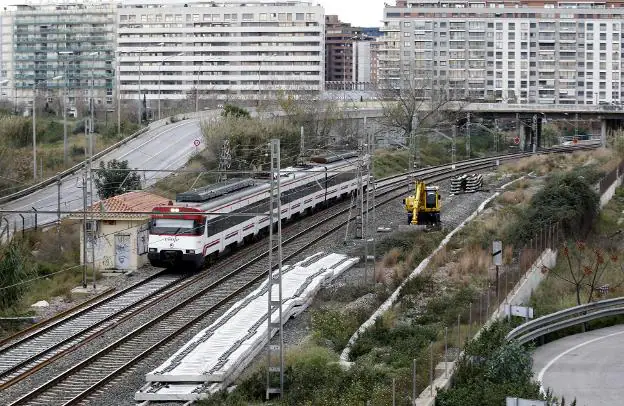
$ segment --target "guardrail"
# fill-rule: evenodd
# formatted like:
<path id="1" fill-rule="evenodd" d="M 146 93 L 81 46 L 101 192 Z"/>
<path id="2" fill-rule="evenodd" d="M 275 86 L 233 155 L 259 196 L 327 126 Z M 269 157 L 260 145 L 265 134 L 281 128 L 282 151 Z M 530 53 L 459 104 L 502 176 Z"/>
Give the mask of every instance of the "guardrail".
<path id="1" fill-rule="evenodd" d="M 624 314 L 624 298 L 607 299 L 563 310 L 544 316 L 523 324 L 512 330 L 505 338 L 509 341 L 513 340 L 522 344 L 526 343 L 550 333 L 554 332 L 583 323 L 605 317 Z"/>
<path id="2" fill-rule="evenodd" d="M 64 171 L 60 172 L 56 175 L 41 182 L 9 195 L 0 198 L 0 205 L 22 197 L 44 188 L 59 181 L 63 178 L 73 174 L 85 166 L 87 161 L 83 161 Z M 92 158 L 94 160 L 98 159 L 121 146 L 134 139 L 140 135 L 148 131 L 149 127 L 145 127 L 116 143 L 95 154 Z"/>

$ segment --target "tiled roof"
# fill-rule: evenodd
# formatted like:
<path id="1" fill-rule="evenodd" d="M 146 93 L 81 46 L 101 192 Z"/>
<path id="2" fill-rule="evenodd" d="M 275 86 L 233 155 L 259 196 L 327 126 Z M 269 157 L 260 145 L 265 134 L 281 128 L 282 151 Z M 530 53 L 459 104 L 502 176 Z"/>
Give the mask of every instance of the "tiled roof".
<path id="1" fill-rule="evenodd" d="M 106 199 L 95 203 L 86 210 L 92 211 L 95 218 L 126 218 L 147 217 L 147 215 L 142 213 L 152 211 L 154 207 L 168 204 L 170 200 L 166 198 L 150 193 L 141 191 L 133 191 Z"/>

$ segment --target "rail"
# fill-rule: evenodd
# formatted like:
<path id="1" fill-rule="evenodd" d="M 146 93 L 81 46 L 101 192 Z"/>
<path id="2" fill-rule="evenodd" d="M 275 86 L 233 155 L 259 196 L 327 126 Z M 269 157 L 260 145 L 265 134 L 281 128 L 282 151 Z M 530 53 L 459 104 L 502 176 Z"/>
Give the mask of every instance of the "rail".
<path id="1" fill-rule="evenodd" d="M 71 175 L 85 166 L 87 161 L 83 161 L 56 175 L 36 184 L 6 196 L 0 197 L 0 205 L 17 199 L 42 189 L 55 183 L 66 177 Z M 92 161 L 100 158 L 123 145 L 149 130 L 149 127 L 144 127 L 129 136 L 97 153 L 92 158 Z"/>
<path id="2" fill-rule="evenodd" d="M 624 314 L 624 298 L 607 299 L 563 310 L 544 316 L 523 324 L 512 330 L 505 338 L 509 341 L 513 340 L 522 344 L 526 343 L 550 333 L 554 332 L 583 323 L 605 317 Z"/>

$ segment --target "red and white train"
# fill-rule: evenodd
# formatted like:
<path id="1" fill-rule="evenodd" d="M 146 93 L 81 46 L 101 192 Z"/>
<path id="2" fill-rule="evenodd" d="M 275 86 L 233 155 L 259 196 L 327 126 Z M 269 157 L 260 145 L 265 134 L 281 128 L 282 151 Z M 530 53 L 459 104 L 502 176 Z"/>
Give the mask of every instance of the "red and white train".
<path id="1" fill-rule="evenodd" d="M 247 178 L 230 180 L 192 191 L 178 194 L 175 204 L 155 207 L 150 224 L 148 259 L 153 266 L 173 268 L 183 265 L 199 268 L 203 267 L 206 259 L 269 231 L 269 207 L 270 187 L 269 180 L 263 180 Z M 357 191 L 357 154 L 343 154 L 338 156 L 313 159 L 316 162 L 305 166 L 285 168 L 280 171 L 281 207 L 280 216 L 283 220 L 330 204 Z M 369 180 L 363 177 L 364 188 Z"/>

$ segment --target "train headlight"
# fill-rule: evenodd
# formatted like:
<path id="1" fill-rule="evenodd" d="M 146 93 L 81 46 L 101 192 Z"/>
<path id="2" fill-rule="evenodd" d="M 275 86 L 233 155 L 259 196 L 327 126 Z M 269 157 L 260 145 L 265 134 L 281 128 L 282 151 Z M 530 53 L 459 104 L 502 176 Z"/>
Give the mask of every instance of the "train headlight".
<path id="1" fill-rule="evenodd" d="M 157 252 L 157 248 L 149 248 L 149 252 L 151 253 L 155 253 Z"/>
<path id="2" fill-rule="evenodd" d="M 195 250 L 186 250 L 186 253 L 189 254 L 195 254 Z"/>

